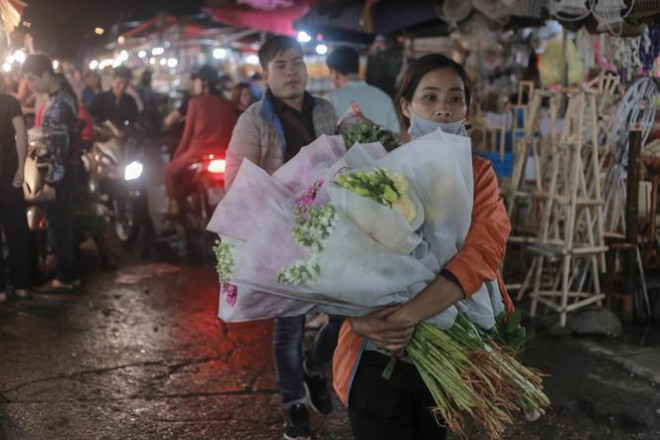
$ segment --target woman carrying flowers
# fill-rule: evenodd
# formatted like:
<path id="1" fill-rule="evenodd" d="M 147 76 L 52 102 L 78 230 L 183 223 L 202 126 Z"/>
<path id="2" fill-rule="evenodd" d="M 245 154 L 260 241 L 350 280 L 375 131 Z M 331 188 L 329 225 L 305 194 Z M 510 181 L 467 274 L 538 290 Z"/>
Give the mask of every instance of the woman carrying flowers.
<path id="1" fill-rule="evenodd" d="M 418 323 L 443 311 L 458 301 L 474 294 L 485 281 L 497 280 L 507 312 L 513 311 L 513 305 L 506 292 L 499 270 L 505 249 L 505 244 L 511 228 L 498 188 L 497 180 L 490 162 L 473 156 L 474 195 L 471 225 L 462 249 L 442 270 L 439 275 L 424 291 L 407 303 L 348 320 L 343 324 L 334 358 L 334 387 L 343 403 L 348 405 L 351 425 L 356 439 L 402 440 L 443 439 L 447 433 L 446 428 L 437 423 L 434 414 L 428 409 L 436 405 L 432 395 L 415 367 L 405 355 L 395 366 L 389 379 L 384 379 L 382 373 L 393 355 L 401 356 L 409 343 Z M 464 135 L 470 99 L 469 79 L 461 66 L 443 55 L 430 54 L 415 61 L 409 68 L 403 78 L 395 101 L 400 107 L 401 122 L 413 139 L 423 136 L 439 128 L 448 133 Z"/>

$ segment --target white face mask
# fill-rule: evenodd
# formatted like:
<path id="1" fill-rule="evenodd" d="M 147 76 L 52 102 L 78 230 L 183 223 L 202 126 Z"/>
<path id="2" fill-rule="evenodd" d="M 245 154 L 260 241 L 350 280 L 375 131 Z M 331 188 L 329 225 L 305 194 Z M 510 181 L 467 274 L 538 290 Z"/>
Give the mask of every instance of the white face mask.
<path id="1" fill-rule="evenodd" d="M 448 123 L 438 122 L 417 116 L 412 113 L 411 124 L 408 131 L 412 139 L 415 139 L 430 133 L 439 128 L 446 133 L 457 135 L 467 136 L 467 132 L 465 126 L 465 118 L 455 122 Z"/>

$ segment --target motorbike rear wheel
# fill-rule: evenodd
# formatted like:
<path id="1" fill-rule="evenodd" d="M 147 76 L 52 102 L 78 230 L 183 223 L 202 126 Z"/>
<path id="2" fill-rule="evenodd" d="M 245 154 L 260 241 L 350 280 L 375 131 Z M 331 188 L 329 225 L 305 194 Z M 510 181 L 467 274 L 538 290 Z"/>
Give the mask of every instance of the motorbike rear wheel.
<path id="1" fill-rule="evenodd" d="M 185 199 L 184 214 L 184 225 L 188 252 L 195 256 L 205 259 L 210 259 L 213 255 L 212 247 L 215 239 L 215 235 L 205 229 L 214 213 L 208 198 L 208 192 L 204 185 L 199 185 L 195 190 L 190 192 Z"/>
<path id="2" fill-rule="evenodd" d="M 116 234 L 120 241 L 125 246 L 131 246 L 136 240 L 140 231 L 141 227 L 145 224 L 148 207 L 146 205 L 146 191 L 131 192 L 125 191 L 114 195 L 111 201 L 112 220 Z"/>

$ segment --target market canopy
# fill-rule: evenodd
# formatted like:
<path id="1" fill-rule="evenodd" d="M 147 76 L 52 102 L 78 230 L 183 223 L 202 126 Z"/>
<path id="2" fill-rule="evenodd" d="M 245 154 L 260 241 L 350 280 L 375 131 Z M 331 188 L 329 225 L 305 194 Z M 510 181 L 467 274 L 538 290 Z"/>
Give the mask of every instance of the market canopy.
<path id="1" fill-rule="evenodd" d="M 306 14 L 309 10 L 309 5 L 305 2 L 279 2 L 286 6 L 269 9 L 257 8 L 242 4 L 226 4 L 216 7 L 220 3 L 228 3 L 226 2 L 209 2 L 210 7 L 206 10 L 214 20 L 227 25 L 238 27 L 247 27 L 258 30 L 277 34 L 290 35 L 295 35 L 296 32 L 292 25 L 293 22 Z"/>
<path id="2" fill-rule="evenodd" d="M 502 29 L 542 26 L 547 19 L 555 19 L 574 31 L 585 25 L 589 32 L 640 33 L 645 29 L 639 23 L 651 23 L 660 12 L 655 4 L 658 0 L 637 0 L 626 3 L 622 0 L 600 0 L 593 2 L 578 0 L 554 0 L 548 3 L 526 0 L 407 0 L 404 4 L 398 0 L 209 0 L 207 12 L 217 21 L 233 26 L 246 27 L 278 34 L 293 35 L 301 29 L 311 34 L 321 34 L 328 40 L 372 40 L 375 34 L 419 36 L 444 35 L 459 27 L 475 15 L 484 15 L 492 25 Z"/>

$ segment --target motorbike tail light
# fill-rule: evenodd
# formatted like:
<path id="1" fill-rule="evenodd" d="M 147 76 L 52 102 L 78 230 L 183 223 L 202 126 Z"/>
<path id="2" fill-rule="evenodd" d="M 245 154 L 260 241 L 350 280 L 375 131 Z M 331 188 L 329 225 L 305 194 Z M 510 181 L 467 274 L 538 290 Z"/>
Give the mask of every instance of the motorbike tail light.
<path id="1" fill-rule="evenodd" d="M 226 165 L 226 161 L 223 159 L 214 159 L 216 160 L 212 160 L 208 163 L 207 170 L 211 173 L 218 174 L 226 172 L 225 171 Z"/>

